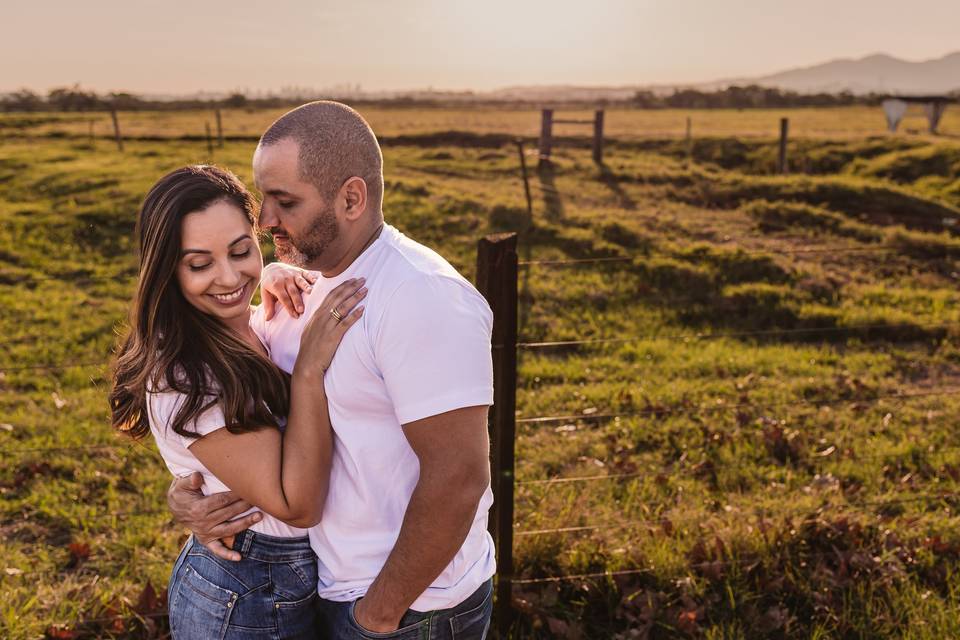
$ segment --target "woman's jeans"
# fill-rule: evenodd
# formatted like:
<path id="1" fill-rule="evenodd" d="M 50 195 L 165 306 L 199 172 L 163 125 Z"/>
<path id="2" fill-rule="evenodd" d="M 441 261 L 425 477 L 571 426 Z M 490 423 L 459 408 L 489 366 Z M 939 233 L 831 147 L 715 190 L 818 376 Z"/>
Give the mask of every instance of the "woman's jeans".
<path id="1" fill-rule="evenodd" d="M 317 626 L 317 560 L 307 537 L 281 538 L 261 534 L 247 530 L 237 535 L 233 546 L 242 556 L 242 561 L 234 562 L 219 559 L 191 536 L 177 559 L 168 589 L 169 617 L 174 640 L 291 639 L 315 637 Z"/>
<path id="2" fill-rule="evenodd" d="M 335 602 L 319 599 L 322 620 L 317 638 L 345 640 L 481 640 L 487 636 L 492 610 L 492 581 L 486 581 L 476 592 L 454 608 L 425 612 L 407 611 L 401 621 L 399 629 L 393 632 L 379 633 L 368 631 L 359 626 L 354 616 L 355 602 Z"/>

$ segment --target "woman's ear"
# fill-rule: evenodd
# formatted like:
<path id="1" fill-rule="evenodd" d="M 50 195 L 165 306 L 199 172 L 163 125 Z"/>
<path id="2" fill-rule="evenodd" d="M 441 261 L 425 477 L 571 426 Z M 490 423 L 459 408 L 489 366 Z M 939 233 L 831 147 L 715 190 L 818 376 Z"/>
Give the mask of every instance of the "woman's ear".
<path id="1" fill-rule="evenodd" d="M 361 177 L 353 176 L 345 181 L 341 189 L 341 196 L 345 203 L 345 215 L 348 220 L 356 220 L 364 213 L 367 207 L 367 186 L 365 181 Z"/>

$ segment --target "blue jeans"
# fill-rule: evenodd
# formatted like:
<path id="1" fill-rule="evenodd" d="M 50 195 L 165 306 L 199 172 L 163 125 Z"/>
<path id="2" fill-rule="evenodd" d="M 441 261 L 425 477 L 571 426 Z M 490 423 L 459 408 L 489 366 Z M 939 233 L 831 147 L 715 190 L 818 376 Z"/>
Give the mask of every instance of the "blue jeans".
<path id="1" fill-rule="evenodd" d="M 319 599 L 320 621 L 318 638 L 342 640 L 481 640 L 486 637 L 492 612 L 493 595 L 492 580 L 489 580 L 463 602 L 453 608 L 426 612 L 407 611 L 401 620 L 399 630 L 383 633 L 367 631 L 358 625 L 354 616 L 355 602 L 335 602 Z"/>
<path id="2" fill-rule="evenodd" d="M 314 638 L 316 632 L 317 598 L 317 560 L 307 538 L 280 538 L 261 534 L 247 530 L 237 535 L 233 547 L 244 557 L 239 563 L 219 559 L 191 536 L 181 552 L 174 567 L 168 589 L 169 616 L 172 635 L 175 640 L 225 640 Z"/>

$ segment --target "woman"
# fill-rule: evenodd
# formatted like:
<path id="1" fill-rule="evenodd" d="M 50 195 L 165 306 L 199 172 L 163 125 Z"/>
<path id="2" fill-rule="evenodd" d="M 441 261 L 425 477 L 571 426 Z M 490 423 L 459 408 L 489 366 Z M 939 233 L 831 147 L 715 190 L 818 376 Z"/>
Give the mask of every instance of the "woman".
<path id="1" fill-rule="evenodd" d="M 312 632 L 318 567 L 304 530 L 319 521 L 327 491 L 332 443 L 323 376 L 344 333 L 359 319 L 364 308 L 357 306 L 366 294 L 360 279 L 345 282 L 329 294 L 321 308 L 337 309 L 342 321 L 327 313 L 314 315 L 303 334 L 299 359 L 289 378 L 272 363 L 267 348 L 250 327 L 250 302 L 260 280 L 263 264 L 256 234 L 253 198 L 233 173 L 211 166 L 190 166 L 173 171 L 155 184 L 146 197 L 138 215 L 140 278 L 132 306 L 129 333 L 119 350 L 110 402 L 114 427 L 138 438 L 152 432 L 169 470 L 177 476 L 199 471 L 204 477 L 206 494 L 231 489 L 265 513 L 261 521 L 232 541 L 244 559 L 234 564 L 220 561 L 202 545 L 189 540 L 175 564 L 168 590 L 171 629 L 175 638 L 307 638 Z"/>

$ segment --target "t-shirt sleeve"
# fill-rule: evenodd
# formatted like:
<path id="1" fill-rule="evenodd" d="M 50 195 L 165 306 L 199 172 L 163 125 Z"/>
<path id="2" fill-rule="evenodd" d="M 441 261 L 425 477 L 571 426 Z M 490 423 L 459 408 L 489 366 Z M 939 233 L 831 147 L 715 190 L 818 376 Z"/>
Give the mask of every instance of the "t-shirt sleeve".
<path id="1" fill-rule="evenodd" d="M 485 299 L 468 283 L 441 276 L 423 276 L 401 285 L 388 301 L 374 338 L 375 357 L 399 422 L 404 424 L 464 407 L 493 404 L 493 381 L 491 347 L 492 313 Z"/>
<path id="2" fill-rule="evenodd" d="M 148 392 L 147 400 L 151 430 L 158 441 L 169 441 L 176 442 L 188 449 L 197 439 L 225 426 L 225 418 L 220 403 L 214 403 L 186 425 L 187 430 L 198 433 L 198 438 L 183 436 L 175 432 L 172 427 L 173 420 L 186 400 L 186 395 L 182 393 L 168 390 L 159 392 Z"/>
<path id="3" fill-rule="evenodd" d="M 249 324 L 251 328 L 263 344 L 268 345 L 267 324 L 265 317 L 265 308 L 262 303 L 253 308 L 251 312 Z"/>

